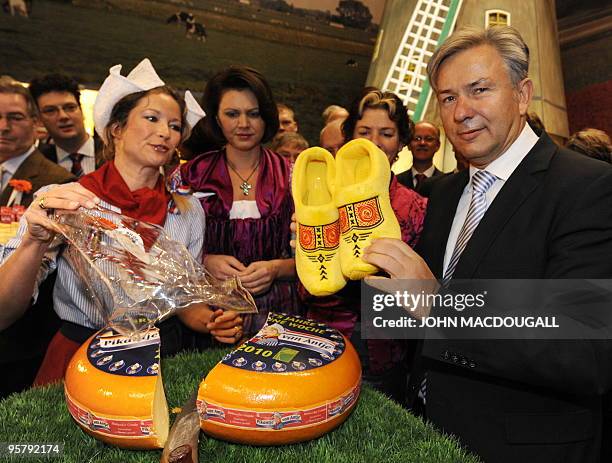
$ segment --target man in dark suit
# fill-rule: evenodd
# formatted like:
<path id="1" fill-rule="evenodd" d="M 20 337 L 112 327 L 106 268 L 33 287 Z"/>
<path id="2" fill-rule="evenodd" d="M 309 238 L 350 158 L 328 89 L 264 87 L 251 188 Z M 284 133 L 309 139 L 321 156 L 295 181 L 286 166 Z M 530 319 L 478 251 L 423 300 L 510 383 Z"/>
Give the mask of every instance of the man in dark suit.
<path id="1" fill-rule="evenodd" d="M 73 79 L 63 74 L 49 74 L 32 80 L 29 89 L 37 105 L 41 120 L 53 140 L 53 144 L 40 144 L 39 149 L 48 159 L 58 164 L 78 177 L 91 172 L 103 163 L 102 150 L 103 146 L 100 140 L 90 137 L 86 131 L 84 124 L 84 118 L 80 102 L 80 94 L 78 83 Z"/>
<path id="2" fill-rule="evenodd" d="M 2 181 L 0 197 L 0 205 L 5 206 L 14 188 L 7 183 L 12 179 L 27 180 L 32 184 L 32 191 L 22 196 L 21 204 L 27 207 L 33 201 L 33 193 L 39 188 L 46 185 L 71 181 L 75 179 L 69 172 L 48 160 L 34 147 L 34 136 L 36 120 L 36 106 L 27 89 L 19 84 L 7 79 L 0 81 L 0 177 Z M 41 286 L 37 301 L 20 319 L 9 324 L 2 323 L 0 331 L 0 369 L 5 372 L 0 381 L 0 397 L 19 391 L 31 384 L 41 362 L 49 342 L 59 325 L 59 320 L 53 309 L 51 295 L 54 278 L 49 279 Z M 4 257 L 4 249 L 0 244 L 0 264 Z"/>
<path id="3" fill-rule="evenodd" d="M 433 157 L 440 147 L 440 133 L 438 128 L 432 123 L 425 121 L 421 121 L 415 124 L 414 134 L 409 144 L 409 148 L 413 157 L 413 164 L 411 168 L 397 175 L 398 181 L 404 185 L 419 192 L 425 182 L 429 179 L 437 177 L 444 174 L 433 165 Z"/>
<path id="4" fill-rule="evenodd" d="M 529 50 L 517 31 L 509 27 L 497 27 L 482 31 L 467 29 L 454 33 L 435 53 L 428 66 L 429 78 L 438 100 L 444 129 L 452 144 L 468 159 L 470 169 L 440 179 L 432 190 L 418 254 L 398 240 L 376 240 L 363 257 L 387 271 L 393 279 L 441 280 L 450 285 L 461 279 L 609 279 L 612 275 L 612 167 L 579 156 L 555 145 L 545 133 L 538 138 L 525 121 L 534 86 L 528 77 Z M 606 431 L 602 423 L 604 397 L 612 387 L 612 343 L 607 340 L 520 340 L 521 332 L 508 331 L 518 336 L 513 340 L 424 340 L 419 360 L 426 371 L 426 417 L 439 428 L 458 437 L 465 446 L 488 462 L 600 462 L 600 450 Z M 571 304 L 568 311 L 587 335 L 592 328 L 578 319 L 582 314 Z M 409 392 L 414 397 L 421 383 L 413 373 Z M 529 313 L 537 314 L 546 308 L 530 302 Z"/>

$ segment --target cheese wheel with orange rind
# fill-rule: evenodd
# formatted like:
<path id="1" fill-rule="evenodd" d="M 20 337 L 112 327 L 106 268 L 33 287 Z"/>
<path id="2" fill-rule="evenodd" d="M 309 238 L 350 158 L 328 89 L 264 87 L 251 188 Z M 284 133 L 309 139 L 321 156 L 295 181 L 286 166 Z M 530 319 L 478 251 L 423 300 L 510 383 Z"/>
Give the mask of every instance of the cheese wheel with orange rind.
<path id="1" fill-rule="evenodd" d="M 154 328 L 149 330 L 136 339 L 123 336 L 109 328 L 105 328 L 94 335 L 80 347 L 71 360 L 65 375 L 65 397 L 69 412 L 83 430 L 97 439 L 119 447 L 137 449 L 163 448 L 168 435 L 169 427 L 168 410 L 159 365 L 159 353 L 160 341 L 158 329 Z"/>
<path id="2" fill-rule="evenodd" d="M 271 313 L 264 327 L 255 336 L 232 352 L 213 368 L 200 385 L 197 403 L 202 430 L 210 436 L 233 442 L 254 445 L 282 445 L 314 439 L 334 429 L 347 419 L 358 400 L 361 382 L 361 367 L 357 353 L 348 340 L 337 331 L 324 324 L 298 316 Z"/>

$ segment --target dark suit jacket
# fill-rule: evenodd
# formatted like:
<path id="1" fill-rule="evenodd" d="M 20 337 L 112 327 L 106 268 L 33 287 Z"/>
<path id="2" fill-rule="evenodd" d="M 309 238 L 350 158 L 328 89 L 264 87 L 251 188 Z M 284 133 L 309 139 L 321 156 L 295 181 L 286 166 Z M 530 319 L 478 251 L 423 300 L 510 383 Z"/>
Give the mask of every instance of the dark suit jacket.
<path id="1" fill-rule="evenodd" d="M 74 176 L 63 168 L 45 158 L 39 150 L 35 150 L 19 167 L 13 176 L 14 179 L 23 180 L 29 180 L 32 184 L 32 191 L 22 196 L 22 205 L 29 206 L 32 200 L 34 193 L 40 188 L 49 184 L 64 183 L 75 180 Z M 13 189 L 11 186 L 7 186 L 0 196 L 0 204 L 6 205 Z"/>
<path id="2" fill-rule="evenodd" d="M 16 392 L 31 384 L 50 340 L 59 327 L 59 320 L 53 308 L 52 294 L 55 278 L 53 273 L 40 287 L 37 303 L 28 309 L 22 318 L 0 333 L 0 365 L 5 372 L 0 382 L 0 398 L 12 392 Z M 45 158 L 39 151 L 35 150 L 21 165 L 17 170 L 13 178 L 21 180 L 29 180 L 33 187 L 32 192 L 23 196 L 21 205 L 28 206 L 31 202 L 35 191 L 44 186 L 57 183 L 64 183 L 75 180 L 74 176 L 61 167 Z M 13 188 L 8 186 L 0 197 L 0 204 L 6 204 Z"/>
<path id="3" fill-rule="evenodd" d="M 445 431 L 457 435 L 466 447 L 490 462 L 598 462 L 602 435 L 602 397 L 612 386 L 612 349 L 609 341 L 544 341 L 484 340 L 464 341 L 448 340 L 424 340 L 421 358 L 427 372 L 427 415 L 432 422 Z M 612 278 L 612 167 L 556 146 L 547 135 L 543 135 L 505 184 L 487 211 L 464 251 L 452 279 L 537 279 Z M 446 244 L 459 199 L 469 179 L 468 170 L 439 179 L 431 193 L 423 232 L 417 249 L 437 277 L 441 278 Z M 409 388 L 414 394 L 419 382 L 413 380 Z"/>
<path id="4" fill-rule="evenodd" d="M 57 155 L 57 148 L 55 144 L 40 144 L 39 149 L 44 156 L 51 161 L 57 164 L 58 160 Z M 95 164 L 96 170 L 104 164 L 105 160 L 103 157 L 103 143 L 100 138 L 94 137 Z"/>
<path id="5" fill-rule="evenodd" d="M 415 190 L 420 193 L 422 185 L 417 189 L 414 188 L 412 171 L 413 170 L 409 169 L 403 172 L 402 172 L 397 175 L 398 182 L 411 189 Z M 424 181 L 430 180 L 436 177 L 443 175 L 444 173 L 440 171 L 436 168 L 434 168 L 434 172 L 431 177 Z"/>

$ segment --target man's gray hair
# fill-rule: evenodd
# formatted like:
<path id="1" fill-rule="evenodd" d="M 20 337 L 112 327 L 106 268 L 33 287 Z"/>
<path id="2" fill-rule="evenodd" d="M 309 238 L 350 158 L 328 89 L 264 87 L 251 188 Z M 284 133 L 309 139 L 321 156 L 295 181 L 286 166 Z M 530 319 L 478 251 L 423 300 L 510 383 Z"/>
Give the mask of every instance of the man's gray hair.
<path id="1" fill-rule="evenodd" d="M 528 75 L 529 59 L 529 49 L 520 34 L 515 28 L 508 26 L 494 26 L 484 30 L 472 27 L 467 27 L 455 32 L 435 51 L 427 67 L 429 81 L 433 89 L 437 91 L 436 82 L 442 65 L 445 60 L 457 53 L 482 45 L 490 45 L 498 51 L 506 65 L 512 82 L 515 86 Z"/>
<path id="2" fill-rule="evenodd" d="M 25 100 L 28 114 L 31 117 L 38 117 L 38 111 L 37 106 L 35 102 L 28 89 L 15 80 L 11 77 L 3 74 L 0 78 L 0 94 L 15 94 L 23 96 L 24 100 Z"/>

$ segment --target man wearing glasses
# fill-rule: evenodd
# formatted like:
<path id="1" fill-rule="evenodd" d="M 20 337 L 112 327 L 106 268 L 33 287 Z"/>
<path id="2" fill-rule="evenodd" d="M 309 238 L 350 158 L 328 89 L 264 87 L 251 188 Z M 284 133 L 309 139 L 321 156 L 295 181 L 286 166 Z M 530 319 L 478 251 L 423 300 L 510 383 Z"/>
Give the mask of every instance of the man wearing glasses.
<path id="1" fill-rule="evenodd" d="M 59 74 L 49 74 L 42 77 L 36 78 L 30 83 L 30 92 L 37 104 L 41 120 L 52 138 L 54 144 L 43 145 L 39 148 L 47 158 L 63 167 L 74 175 L 78 177 L 93 171 L 102 163 L 101 153 L 102 149 L 101 142 L 98 147 L 91 136 L 85 130 L 83 114 L 80 104 L 80 94 L 77 81 L 67 76 Z"/>
<path id="2" fill-rule="evenodd" d="M 68 182 L 76 179 L 70 173 L 44 157 L 34 146 L 35 128 L 37 121 L 36 105 L 27 88 L 7 77 L 1 77 L 0 82 L 0 205 L 3 211 L 2 221 L 6 215 L 5 207 L 13 192 L 13 187 L 9 182 L 14 179 L 31 183 L 31 192 L 24 191 L 21 200 L 21 205 L 27 207 L 32 201 L 34 192 L 45 185 Z M 45 353 L 47 345 L 60 324 L 51 304 L 51 293 L 55 279 L 54 275 L 40 288 L 36 304 L 29 308 L 22 318 L 0 332 L 0 370 L 5 372 L 0 379 L 0 398 L 23 389 L 31 384 Z M 4 247 L 0 244 L 0 264 L 4 258 Z"/>
<path id="3" fill-rule="evenodd" d="M 415 124 L 414 134 L 409 144 L 409 148 L 413 157 L 413 164 L 412 168 L 399 174 L 397 177 L 399 182 L 411 189 L 421 192 L 424 182 L 429 179 L 443 174 L 433 164 L 433 158 L 440 146 L 440 133 L 438 128 L 430 122 L 422 121 Z"/>

